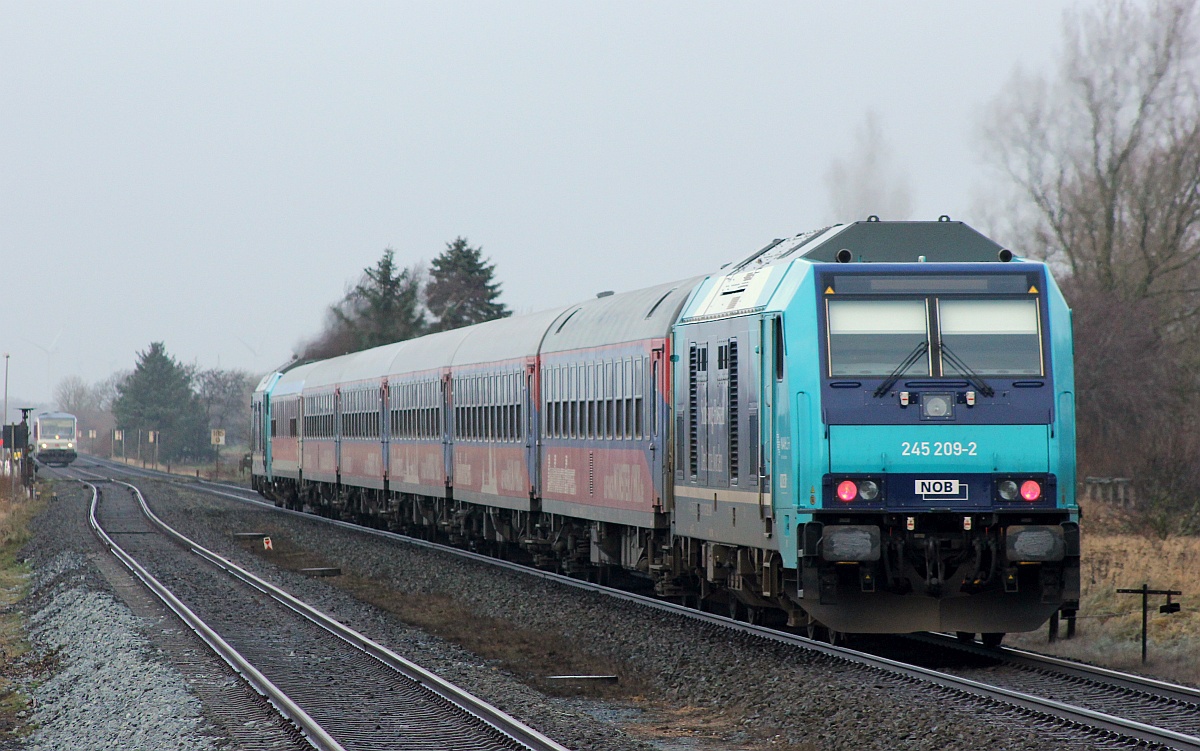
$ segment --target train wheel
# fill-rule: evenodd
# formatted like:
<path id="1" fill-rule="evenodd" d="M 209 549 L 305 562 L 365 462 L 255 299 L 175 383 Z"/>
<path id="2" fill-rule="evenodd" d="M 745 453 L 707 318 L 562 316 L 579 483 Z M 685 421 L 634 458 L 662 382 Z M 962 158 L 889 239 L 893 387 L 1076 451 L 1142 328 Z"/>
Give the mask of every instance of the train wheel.
<path id="1" fill-rule="evenodd" d="M 981 634 L 981 639 L 984 646 L 989 647 L 996 647 L 1000 646 L 1006 633 L 1002 632 L 990 632 Z"/>
<path id="2" fill-rule="evenodd" d="M 814 621 L 810 621 L 806 627 L 806 634 L 807 638 L 818 641 L 823 640 L 827 637 L 826 629 L 818 623 Z"/>
<path id="3" fill-rule="evenodd" d="M 735 597 L 731 596 L 728 600 L 728 617 L 733 620 L 740 620 L 742 608 L 739 600 Z"/>
<path id="4" fill-rule="evenodd" d="M 833 629 L 828 629 L 827 634 L 827 640 L 830 645 L 835 646 L 846 646 L 847 636 L 844 632 L 840 632 Z"/>
<path id="5" fill-rule="evenodd" d="M 974 643 L 975 638 L 975 634 L 971 632 L 957 631 L 955 635 L 958 641 L 964 643 Z"/>

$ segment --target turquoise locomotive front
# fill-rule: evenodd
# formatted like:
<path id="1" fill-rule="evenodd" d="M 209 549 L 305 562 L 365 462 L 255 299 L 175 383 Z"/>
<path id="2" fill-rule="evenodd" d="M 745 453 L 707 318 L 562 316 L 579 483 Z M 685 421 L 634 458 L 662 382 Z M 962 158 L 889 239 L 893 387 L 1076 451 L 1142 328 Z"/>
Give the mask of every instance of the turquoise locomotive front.
<path id="1" fill-rule="evenodd" d="M 1078 606 L 1079 534 L 1075 497 L 1074 386 L 1069 309 L 1044 264 L 1014 261 L 1010 253 L 963 224 L 863 222 L 781 242 L 700 288 L 676 328 L 677 392 L 676 534 L 703 537 L 721 545 L 758 547 L 781 562 L 778 584 L 765 564 L 757 579 L 811 621 L 844 632 L 954 631 L 989 635 L 1038 628 L 1054 611 Z M 727 398 L 721 418 L 694 408 L 697 394 L 721 394 L 693 376 L 696 347 L 725 346 L 736 339 L 750 343 L 754 366 L 734 411 L 757 419 L 736 429 Z M 740 463 L 755 462 L 753 483 L 741 478 L 737 494 L 725 490 L 733 476 L 712 472 L 704 460 L 720 465 L 749 443 Z M 766 497 L 770 507 L 734 528 L 736 495 L 744 502 Z"/>

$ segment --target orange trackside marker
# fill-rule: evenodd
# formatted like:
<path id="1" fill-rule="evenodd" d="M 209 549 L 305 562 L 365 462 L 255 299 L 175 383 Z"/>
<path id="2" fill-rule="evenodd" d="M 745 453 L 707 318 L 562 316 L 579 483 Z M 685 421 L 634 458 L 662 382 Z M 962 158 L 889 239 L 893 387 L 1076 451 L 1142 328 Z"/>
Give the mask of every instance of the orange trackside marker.
<path id="1" fill-rule="evenodd" d="M 272 542 L 270 537 L 264 537 L 263 540 L 264 549 L 268 551 L 273 551 L 273 547 Z"/>

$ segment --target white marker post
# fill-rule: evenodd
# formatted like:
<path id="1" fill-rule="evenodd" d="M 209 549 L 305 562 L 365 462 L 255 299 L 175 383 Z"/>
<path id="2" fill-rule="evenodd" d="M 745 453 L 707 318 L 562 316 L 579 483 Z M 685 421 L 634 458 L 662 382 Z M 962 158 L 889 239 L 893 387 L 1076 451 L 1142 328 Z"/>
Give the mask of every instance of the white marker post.
<path id="1" fill-rule="evenodd" d="M 214 476 L 214 480 L 219 479 L 219 468 L 220 446 L 225 445 L 225 429 L 211 429 L 211 443 L 216 449 L 216 460 Z"/>

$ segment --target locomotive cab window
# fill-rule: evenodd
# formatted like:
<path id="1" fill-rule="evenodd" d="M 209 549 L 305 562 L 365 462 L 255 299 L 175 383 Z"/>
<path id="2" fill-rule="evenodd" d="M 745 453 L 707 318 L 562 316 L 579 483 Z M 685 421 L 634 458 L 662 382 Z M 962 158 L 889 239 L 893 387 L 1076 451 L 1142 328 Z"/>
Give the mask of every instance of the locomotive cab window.
<path id="1" fill-rule="evenodd" d="M 988 376 L 1004 377 L 1043 376 L 1045 372 L 1039 297 L 1027 293 L 1019 297 L 1012 293 L 1010 280 L 1004 277 L 981 278 L 982 295 L 965 283 L 971 278 L 919 279 L 868 277 L 881 288 L 861 289 L 842 281 L 838 287 L 855 291 L 851 298 L 826 297 L 828 372 L 829 378 L 880 377 L 955 377 Z M 906 298 L 894 293 L 906 287 L 902 282 L 912 286 L 914 294 Z M 1027 284 L 1025 275 L 1013 277 L 1017 284 Z M 999 295 L 984 296 L 996 286 Z M 958 285 L 944 291 L 951 280 Z"/>
<path id="2" fill-rule="evenodd" d="M 922 350 L 928 343 L 927 307 L 924 298 L 907 300 L 830 300 L 828 304 L 828 331 L 829 373 L 831 377 L 854 376 L 888 376 L 899 366 L 911 360 L 911 364 L 899 375 L 931 375 L 931 360 Z"/>
<path id="3" fill-rule="evenodd" d="M 982 375 L 1042 375 L 1042 350 L 1039 329 L 1038 301 L 1034 299 L 1000 300 L 972 299 L 941 299 L 938 304 L 941 341 L 943 372 L 946 376 L 964 374 L 946 356 L 948 351 L 971 370 Z"/>

